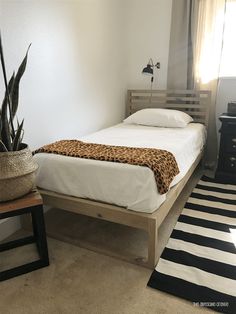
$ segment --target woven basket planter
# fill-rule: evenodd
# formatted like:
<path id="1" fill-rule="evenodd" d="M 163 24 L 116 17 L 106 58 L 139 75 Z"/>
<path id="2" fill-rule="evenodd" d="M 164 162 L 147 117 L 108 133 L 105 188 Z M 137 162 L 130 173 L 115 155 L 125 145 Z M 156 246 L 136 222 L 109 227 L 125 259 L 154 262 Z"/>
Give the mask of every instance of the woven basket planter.
<path id="1" fill-rule="evenodd" d="M 35 173 L 38 167 L 38 166 L 33 159 L 31 152 L 26 144 L 22 144 L 23 148 L 19 151 L 9 152 L 1 152 L 0 155 L 0 202 L 12 200 L 20 197 L 30 192 L 34 187 L 35 177 Z"/>

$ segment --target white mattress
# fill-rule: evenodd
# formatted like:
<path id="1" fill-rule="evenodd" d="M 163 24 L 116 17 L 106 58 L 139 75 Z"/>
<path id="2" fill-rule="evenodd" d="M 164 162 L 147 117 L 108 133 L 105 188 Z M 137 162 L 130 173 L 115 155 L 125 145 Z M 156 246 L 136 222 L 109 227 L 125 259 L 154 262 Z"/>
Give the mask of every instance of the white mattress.
<path id="1" fill-rule="evenodd" d="M 153 172 L 149 168 L 133 165 L 111 162 L 91 160 L 52 154 L 41 153 L 35 155 L 34 158 L 39 166 L 36 181 L 37 186 L 45 189 L 69 195 L 101 201 L 114 204 L 125 207 L 132 210 L 149 213 L 153 212 L 163 203 L 166 198 L 166 194 L 162 195 L 158 193 Z M 179 182 L 184 176 L 195 160 L 204 145 L 206 136 L 205 128 L 202 124 L 194 123 L 190 124 L 185 128 L 163 128 L 132 125 L 122 123 L 112 127 L 96 132 L 80 139 L 87 142 L 124 146 L 157 148 L 164 149 L 173 153 L 179 166 L 180 172 L 173 180 L 171 186 Z"/>

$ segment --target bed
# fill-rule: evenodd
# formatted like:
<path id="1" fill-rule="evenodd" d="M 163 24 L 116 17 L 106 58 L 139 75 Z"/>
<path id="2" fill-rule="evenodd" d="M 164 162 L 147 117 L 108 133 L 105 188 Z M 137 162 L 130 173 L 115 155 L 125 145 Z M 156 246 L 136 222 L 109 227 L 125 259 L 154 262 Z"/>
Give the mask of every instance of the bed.
<path id="1" fill-rule="evenodd" d="M 44 204 L 58 208 L 109 221 L 118 223 L 137 228 L 144 229 L 148 234 L 148 256 L 143 258 L 126 256 L 118 256 L 125 260 L 151 268 L 155 267 L 157 260 L 158 230 L 173 204 L 203 156 L 210 97 L 210 91 L 162 91 L 130 90 L 127 97 L 127 116 L 143 108 L 161 108 L 176 109 L 184 111 L 193 117 L 194 121 L 185 128 L 160 128 L 126 124 L 122 123 L 81 138 L 85 142 L 113 145 L 140 147 L 157 148 L 168 150 L 175 156 L 180 172 L 171 183 L 171 189 L 165 194 L 158 193 L 153 173 L 149 168 L 126 164 L 78 158 L 44 153 L 38 154 L 34 157 L 39 165 L 39 170 L 36 183 L 43 198 Z"/>

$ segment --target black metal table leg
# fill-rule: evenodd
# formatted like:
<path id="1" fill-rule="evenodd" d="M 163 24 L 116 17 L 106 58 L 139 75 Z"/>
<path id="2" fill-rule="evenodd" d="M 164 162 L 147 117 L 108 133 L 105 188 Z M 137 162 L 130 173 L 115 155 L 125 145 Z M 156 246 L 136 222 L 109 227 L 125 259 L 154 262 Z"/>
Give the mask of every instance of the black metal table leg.
<path id="1" fill-rule="evenodd" d="M 34 207 L 31 212 L 33 228 L 34 235 L 35 239 L 38 249 L 41 259 L 45 261 L 45 263 L 49 263 L 48 258 L 48 251 L 46 235 L 44 217 L 43 210 L 43 206 L 39 205 Z"/>
<path id="2" fill-rule="evenodd" d="M 0 213 L 0 219 L 21 215 L 27 213 L 31 213 L 32 218 L 33 235 L 23 238 L 0 244 L 0 252 L 12 249 L 32 243 L 36 243 L 39 255 L 39 259 L 35 261 L 31 262 L 9 269 L 0 272 L 0 282 L 32 271 L 49 265 L 48 250 L 43 211 L 43 207 L 41 203 L 37 205 L 25 208 L 20 208 L 16 210 L 12 210 L 8 212 Z"/>

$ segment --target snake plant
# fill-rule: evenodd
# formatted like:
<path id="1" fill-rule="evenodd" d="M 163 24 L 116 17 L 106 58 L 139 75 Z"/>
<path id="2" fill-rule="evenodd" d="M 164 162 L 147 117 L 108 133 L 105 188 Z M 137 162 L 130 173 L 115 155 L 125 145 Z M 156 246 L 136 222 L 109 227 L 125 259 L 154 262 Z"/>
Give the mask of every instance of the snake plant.
<path id="1" fill-rule="evenodd" d="M 2 44 L 1 33 L 0 34 L 0 56 L 3 76 L 5 87 L 5 93 L 3 101 L 0 110 L 0 152 L 15 151 L 22 149 L 22 142 L 24 133 L 23 129 L 24 119 L 19 123 L 16 115 L 18 107 L 19 97 L 19 87 L 20 81 L 25 71 L 27 62 L 28 53 L 30 46 L 30 44 L 28 48 L 25 56 L 23 60 L 18 69 L 17 73 L 13 73 L 8 83 L 7 80 L 5 63 Z"/>

